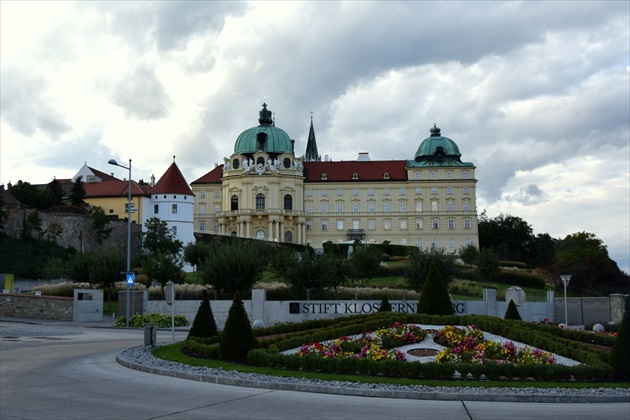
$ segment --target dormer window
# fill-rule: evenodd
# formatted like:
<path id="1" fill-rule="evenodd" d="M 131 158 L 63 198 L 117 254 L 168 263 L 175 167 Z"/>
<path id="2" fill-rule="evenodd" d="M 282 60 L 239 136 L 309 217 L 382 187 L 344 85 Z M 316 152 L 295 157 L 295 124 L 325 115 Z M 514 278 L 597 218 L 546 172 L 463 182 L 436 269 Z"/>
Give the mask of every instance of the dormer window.
<path id="1" fill-rule="evenodd" d="M 390 179 L 390 174 L 387 172 L 386 171 L 383 175 L 383 179 Z"/>
<path id="2" fill-rule="evenodd" d="M 353 173 L 352 178 L 354 180 L 360 179 L 359 178 L 359 177 L 357 173 Z"/>
<path id="3" fill-rule="evenodd" d="M 328 178 L 326 173 L 323 173 L 321 176 L 321 180 L 327 180 Z"/>

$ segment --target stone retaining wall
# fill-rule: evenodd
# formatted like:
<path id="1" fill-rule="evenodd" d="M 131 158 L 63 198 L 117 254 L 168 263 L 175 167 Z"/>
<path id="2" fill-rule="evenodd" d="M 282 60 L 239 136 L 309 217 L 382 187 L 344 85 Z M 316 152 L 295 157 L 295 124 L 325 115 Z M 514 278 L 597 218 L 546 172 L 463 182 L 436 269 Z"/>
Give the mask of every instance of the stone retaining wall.
<path id="1" fill-rule="evenodd" d="M 21 294 L 4 293 L 0 295 L 0 315 L 9 317 L 69 321 L 73 321 L 73 307 L 74 299 L 66 297 L 40 296 Z"/>

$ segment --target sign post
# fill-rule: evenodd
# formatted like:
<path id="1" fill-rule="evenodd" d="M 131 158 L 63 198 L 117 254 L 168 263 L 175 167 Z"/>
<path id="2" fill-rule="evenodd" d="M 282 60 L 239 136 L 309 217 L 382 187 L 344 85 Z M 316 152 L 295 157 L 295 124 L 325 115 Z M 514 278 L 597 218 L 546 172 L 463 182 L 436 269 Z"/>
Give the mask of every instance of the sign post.
<path id="1" fill-rule="evenodd" d="M 129 327 L 130 309 L 130 287 L 135 284 L 135 274 L 136 273 L 127 271 L 123 273 L 126 275 L 126 284 L 127 282 L 126 291 L 126 325 L 127 329 Z"/>
<path id="2" fill-rule="evenodd" d="M 171 306 L 171 323 L 172 339 L 172 343 L 176 342 L 175 341 L 174 320 L 174 311 L 175 289 L 173 281 L 168 281 L 165 286 L 165 299 L 167 304 Z"/>

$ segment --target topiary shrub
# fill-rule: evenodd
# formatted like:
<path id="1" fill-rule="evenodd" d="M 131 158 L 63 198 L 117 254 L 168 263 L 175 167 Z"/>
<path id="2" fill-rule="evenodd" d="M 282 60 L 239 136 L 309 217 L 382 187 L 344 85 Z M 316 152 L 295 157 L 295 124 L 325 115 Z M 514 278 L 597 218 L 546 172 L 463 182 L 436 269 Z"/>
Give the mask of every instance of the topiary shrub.
<path id="1" fill-rule="evenodd" d="M 390 312 L 392 311 L 391 304 L 390 304 L 388 299 L 386 295 L 382 300 L 380 306 L 378 310 L 378 312 Z"/>
<path id="2" fill-rule="evenodd" d="M 513 300 L 510 300 L 506 312 L 504 316 L 504 319 L 509 320 L 515 320 L 522 321 L 522 319 Z"/>
<path id="3" fill-rule="evenodd" d="M 187 340 L 193 337 L 204 338 L 209 338 L 218 334 L 218 331 L 209 300 L 208 295 L 206 290 L 203 290 L 202 295 L 202 301 L 199 308 L 187 337 Z"/>
<path id="4" fill-rule="evenodd" d="M 245 360 L 249 351 L 258 347 L 258 342 L 253 332 L 246 312 L 240 294 L 236 292 L 221 336 L 221 340 L 219 344 L 219 353 L 221 358 L 232 360 Z"/>
<path id="5" fill-rule="evenodd" d="M 431 263 L 427 276 L 423 285 L 417 310 L 417 314 L 440 315 L 453 315 L 454 311 L 447 287 L 434 263 Z"/>
<path id="6" fill-rule="evenodd" d="M 610 355 L 610 363 L 615 370 L 616 377 L 620 379 L 630 379 L 630 297 L 626 296 L 625 299 L 625 311 L 619 331 L 616 340 L 613 345 Z"/>

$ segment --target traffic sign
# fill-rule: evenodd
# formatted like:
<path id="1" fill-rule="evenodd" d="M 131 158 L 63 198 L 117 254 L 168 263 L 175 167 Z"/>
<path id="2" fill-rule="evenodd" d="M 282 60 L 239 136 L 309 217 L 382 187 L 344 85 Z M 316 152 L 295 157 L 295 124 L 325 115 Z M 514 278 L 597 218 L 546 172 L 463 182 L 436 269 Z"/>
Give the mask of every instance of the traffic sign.
<path id="1" fill-rule="evenodd" d="M 127 273 L 126 276 L 127 284 L 130 285 L 134 285 L 135 283 L 135 273 Z"/>

